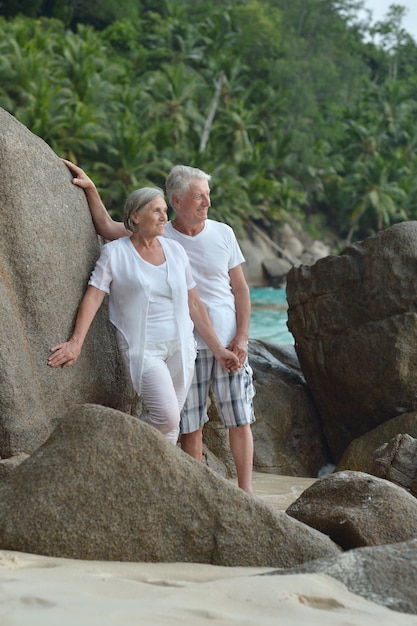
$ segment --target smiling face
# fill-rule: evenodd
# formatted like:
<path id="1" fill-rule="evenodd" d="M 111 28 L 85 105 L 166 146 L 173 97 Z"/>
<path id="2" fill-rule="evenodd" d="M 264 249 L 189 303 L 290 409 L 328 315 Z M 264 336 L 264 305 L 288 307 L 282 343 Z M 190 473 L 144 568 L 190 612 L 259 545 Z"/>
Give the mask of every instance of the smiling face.
<path id="1" fill-rule="evenodd" d="M 150 237 L 164 234 L 164 228 L 168 218 L 167 215 L 167 205 L 163 197 L 161 195 L 150 202 L 139 210 L 132 214 L 131 218 L 134 224 L 136 224 L 141 235 L 145 237 Z"/>
<path id="2" fill-rule="evenodd" d="M 173 202 L 177 217 L 177 220 L 183 227 L 191 230 L 200 228 L 201 230 L 208 215 L 208 210 L 211 205 L 210 198 L 210 190 L 208 182 L 202 179 L 196 179 L 191 182 L 187 191 L 180 197 L 174 195 Z"/>

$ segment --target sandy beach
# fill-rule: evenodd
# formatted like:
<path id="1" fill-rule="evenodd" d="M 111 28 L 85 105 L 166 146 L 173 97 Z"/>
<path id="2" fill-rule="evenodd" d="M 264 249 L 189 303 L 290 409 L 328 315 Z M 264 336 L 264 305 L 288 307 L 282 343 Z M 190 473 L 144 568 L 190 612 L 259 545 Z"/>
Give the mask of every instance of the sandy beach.
<path id="1" fill-rule="evenodd" d="M 268 568 L 231 568 L 189 563 L 131 563 L 84 561 L 61 559 L 8 551 L 0 551 L 0 626 L 118 626 L 122 625 L 199 626 L 210 624 L 214 626 L 238 625 L 243 626 L 291 625 L 316 626 L 393 626 L 417 626 L 417 617 L 391 611 L 351 593 L 339 582 L 325 575 L 318 574 L 277 576 L 258 576 L 272 570 Z M 272 506 L 284 510 L 315 480 L 256 473 L 254 480 L 256 494 Z"/>

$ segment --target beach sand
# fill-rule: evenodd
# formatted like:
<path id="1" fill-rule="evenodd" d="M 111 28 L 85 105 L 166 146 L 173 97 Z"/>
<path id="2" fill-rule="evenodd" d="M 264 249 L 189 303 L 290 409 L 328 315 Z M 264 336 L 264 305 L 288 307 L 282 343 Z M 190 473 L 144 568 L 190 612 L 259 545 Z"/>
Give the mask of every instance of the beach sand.
<path id="1" fill-rule="evenodd" d="M 126 625 L 157 626 L 223 626 L 230 625 L 249 626 L 286 625 L 321 626 L 417 626 L 417 617 L 391 611 L 351 593 L 342 584 L 328 576 L 319 574 L 276 576 L 258 576 L 273 569 L 269 568 L 231 568 L 189 563 L 129 563 L 86 561 L 56 558 L 9 551 L 0 551 L 0 626 L 122 626 Z M 255 473 L 254 484 L 256 494 L 272 506 L 284 510 L 315 480 Z"/>

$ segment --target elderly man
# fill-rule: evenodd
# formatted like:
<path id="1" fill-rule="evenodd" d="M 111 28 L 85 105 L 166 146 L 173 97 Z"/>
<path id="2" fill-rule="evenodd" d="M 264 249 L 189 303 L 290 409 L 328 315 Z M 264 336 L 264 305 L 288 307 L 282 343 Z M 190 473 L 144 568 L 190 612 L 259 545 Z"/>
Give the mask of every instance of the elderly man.
<path id="1" fill-rule="evenodd" d="M 241 366 L 237 372 L 226 373 L 219 366 L 204 341 L 196 334 L 198 351 L 193 382 L 182 413 L 181 422 L 181 448 L 197 460 L 202 460 L 202 433 L 204 424 L 208 421 L 207 408 L 210 384 L 213 390 L 219 415 L 229 434 L 230 449 L 235 463 L 239 488 L 252 494 L 253 440 L 250 426 L 255 420 L 253 405 L 254 389 L 252 379 L 252 372 L 247 359 L 247 347 L 250 316 L 250 300 L 249 289 L 242 270 L 243 257 L 232 229 L 228 225 L 208 219 L 208 210 L 210 206 L 210 175 L 196 168 L 178 165 L 171 170 L 166 181 L 166 190 L 171 207 L 175 210 L 175 218 L 165 226 L 165 236 L 176 240 L 183 246 L 188 256 L 200 298 L 206 306 L 214 329 L 221 342 L 238 356 Z M 114 222 L 107 212 L 93 183 L 80 168 L 68 161 L 64 161 L 74 176 L 73 183 L 84 189 L 97 232 L 107 240 L 113 240 L 128 234 L 121 222 Z"/>

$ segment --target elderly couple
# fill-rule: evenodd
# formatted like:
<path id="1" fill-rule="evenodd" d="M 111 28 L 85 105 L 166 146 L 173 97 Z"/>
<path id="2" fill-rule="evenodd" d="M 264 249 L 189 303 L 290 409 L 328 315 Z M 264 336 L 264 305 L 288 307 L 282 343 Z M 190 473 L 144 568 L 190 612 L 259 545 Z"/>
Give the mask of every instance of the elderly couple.
<path id="1" fill-rule="evenodd" d="M 116 329 L 118 345 L 136 391 L 143 401 L 144 408 L 140 418 L 155 427 L 175 445 L 181 432 L 181 448 L 197 460 L 202 458 L 202 430 L 207 418 L 208 389 L 212 383 L 218 412 L 229 433 L 230 448 L 235 462 L 239 488 L 252 494 L 253 441 L 250 424 L 254 421 L 252 371 L 246 358 L 250 315 L 250 296 L 242 268 L 244 259 L 232 229 L 228 225 L 207 219 L 210 205 L 210 175 L 198 169 L 180 165 L 173 168 L 166 179 L 166 192 L 176 218 L 167 222 L 167 206 L 162 189 L 149 187 L 136 190 L 127 199 L 124 210 L 124 223 L 113 221 L 102 202 L 94 183 L 83 170 L 69 161 L 63 160 L 73 175 L 72 182 L 84 190 L 97 232 L 107 240 L 90 278 L 86 292 L 79 308 L 73 333 L 70 340 L 52 347 L 48 362 L 50 366 L 68 367 L 76 362 L 93 319 L 105 296 L 109 293 L 109 317 Z"/>

